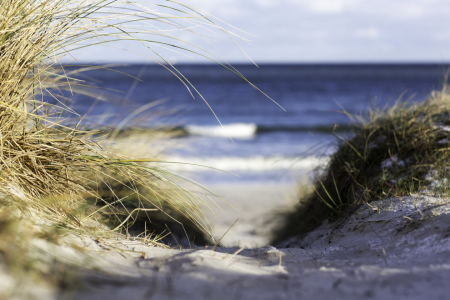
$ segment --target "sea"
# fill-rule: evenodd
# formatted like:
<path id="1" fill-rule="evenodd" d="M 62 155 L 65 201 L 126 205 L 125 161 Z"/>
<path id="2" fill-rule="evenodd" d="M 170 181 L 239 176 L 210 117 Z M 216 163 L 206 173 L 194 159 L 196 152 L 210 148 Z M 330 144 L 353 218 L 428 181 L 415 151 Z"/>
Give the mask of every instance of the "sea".
<path id="1" fill-rule="evenodd" d="M 443 64 L 265 64 L 257 66 L 249 64 L 239 64 L 226 68 L 220 65 L 204 64 L 177 64 L 172 72 L 157 64 L 116 65 L 88 69 L 76 75 L 84 85 L 90 85 L 84 92 L 70 96 L 70 107 L 80 114 L 82 121 L 91 126 L 130 127 L 167 129 L 172 128 L 180 129 L 184 133 L 174 138 L 179 147 L 167 148 L 164 154 L 165 162 L 180 162 L 160 165 L 205 184 L 216 183 L 293 183 L 301 181 L 313 169 L 326 163 L 340 141 L 351 137 L 351 114 L 365 118 L 369 110 L 382 109 L 393 105 L 398 101 L 418 102 L 427 99 L 433 90 L 442 90 L 450 66 Z M 90 97 L 93 92 L 98 98 Z M 69 72 L 74 67 L 66 67 Z"/>

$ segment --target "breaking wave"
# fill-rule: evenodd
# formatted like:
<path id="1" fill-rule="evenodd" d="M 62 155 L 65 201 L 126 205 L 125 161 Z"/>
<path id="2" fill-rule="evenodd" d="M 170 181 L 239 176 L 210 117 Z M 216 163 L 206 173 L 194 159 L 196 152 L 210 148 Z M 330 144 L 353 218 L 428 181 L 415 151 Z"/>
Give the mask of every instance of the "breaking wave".
<path id="1" fill-rule="evenodd" d="M 182 128 L 187 134 L 214 137 L 237 138 L 251 138 L 260 133 L 281 131 L 290 132 L 307 132 L 311 131 L 320 132 L 332 132 L 333 130 L 342 131 L 347 131 L 351 129 L 351 125 L 343 124 L 339 126 L 327 125 L 305 126 L 288 126 L 279 125 L 275 126 L 259 125 L 252 123 L 233 123 L 221 126 L 217 125 L 212 126 L 206 125 L 187 125 Z"/>
<path id="2" fill-rule="evenodd" d="M 219 137 L 244 138 L 248 138 L 254 136 L 257 131 L 257 125 L 252 123 L 248 124 L 244 123 L 233 123 L 235 124 L 212 126 L 188 125 L 183 128 L 191 135 L 197 135 Z"/>

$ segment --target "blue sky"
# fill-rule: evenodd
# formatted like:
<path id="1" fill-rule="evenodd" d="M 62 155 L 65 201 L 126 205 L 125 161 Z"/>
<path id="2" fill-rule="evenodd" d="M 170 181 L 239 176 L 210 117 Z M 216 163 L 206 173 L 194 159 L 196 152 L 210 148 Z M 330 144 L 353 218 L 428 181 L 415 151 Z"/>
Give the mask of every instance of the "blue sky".
<path id="1" fill-rule="evenodd" d="M 450 61 L 450 0 L 220 0 L 184 0 L 184 2 L 202 9 L 242 30 L 253 35 L 241 34 L 246 38 L 252 40 L 251 45 L 241 40 L 239 43 L 248 55 L 258 63 L 281 62 L 285 63 L 294 62 L 433 62 L 441 63 Z M 76 56 L 78 60 L 93 62 L 148 62 L 148 59 L 121 51 L 103 47 L 80 52 Z M 223 59 L 232 63 L 249 62 L 241 50 L 233 43 L 221 36 L 217 36 L 213 41 L 217 48 L 209 48 Z M 203 62 L 206 60 L 196 57 L 189 58 L 163 49 L 159 52 L 172 61 L 183 62 Z M 198 37 L 185 35 L 184 39 L 195 44 L 204 45 L 203 41 Z"/>

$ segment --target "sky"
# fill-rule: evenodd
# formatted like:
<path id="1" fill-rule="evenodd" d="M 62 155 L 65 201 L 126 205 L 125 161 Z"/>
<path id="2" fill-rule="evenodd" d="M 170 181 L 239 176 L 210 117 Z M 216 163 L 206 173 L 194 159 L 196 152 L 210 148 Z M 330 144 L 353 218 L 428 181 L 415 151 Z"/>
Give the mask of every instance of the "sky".
<path id="1" fill-rule="evenodd" d="M 183 2 L 199 8 L 249 34 L 230 29 L 252 42 L 250 43 L 237 39 L 243 51 L 225 36 L 219 34 L 211 40 L 215 47 L 206 44 L 200 37 L 187 35 L 182 37 L 187 41 L 196 45 L 203 45 L 226 61 L 232 63 L 245 63 L 250 62 L 246 54 L 257 63 L 321 63 L 334 62 L 338 63 L 353 62 L 430 62 L 440 63 L 450 62 L 450 0 L 220 0 L 184 0 Z M 100 62 L 125 62 L 136 63 L 149 62 L 148 58 L 124 52 L 118 49 L 101 47 L 82 51 L 75 56 L 79 61 Z M 172 62 L 189 63 L 208 62 L 204 58 L 193 56 L 187 57 L 161 48 L 158 52 Z"/>

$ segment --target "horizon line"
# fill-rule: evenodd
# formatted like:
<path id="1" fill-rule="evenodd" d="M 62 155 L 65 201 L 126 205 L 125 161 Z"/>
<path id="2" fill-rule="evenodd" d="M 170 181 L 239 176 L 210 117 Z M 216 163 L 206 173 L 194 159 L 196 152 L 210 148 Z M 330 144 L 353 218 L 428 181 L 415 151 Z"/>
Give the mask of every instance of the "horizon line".
<path id="1" fill-rule="evenodd" d="M 252 65 L 256 67 L 264 65 L 450 65 L 450 60 L 448 61 L 379 61 L 321 61 L 311 62 L 307 61 L 303 62 L 296 61 L 290 62 L 284 62 L 268 61 L 255 64 L 251 62 L 247 62 L 239 61 L 238 62 L 222 63 L 225 65 L 229 65 L 233 66 L 238 65 Z M 60 62 L 64 65 L 81 65 L 85 64 L 102 65 L 159 65 L 160 63 L 149 61 L 150 62 L 142 61 L 133 61 L 129 62 L 119 61 L 106 61 L 102 62 L 88 61 L 76 61 L 74 62 Z M 173 65 L 215 65 L 220 66 L 220 64 L 213 62 L 195 61 L 197 62 L 183 62 L 170 63 Z M 169 65 L 168 63 L 160 62 L 164 65 Z"/>

